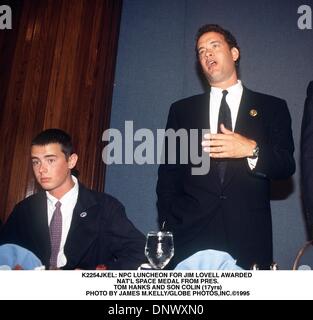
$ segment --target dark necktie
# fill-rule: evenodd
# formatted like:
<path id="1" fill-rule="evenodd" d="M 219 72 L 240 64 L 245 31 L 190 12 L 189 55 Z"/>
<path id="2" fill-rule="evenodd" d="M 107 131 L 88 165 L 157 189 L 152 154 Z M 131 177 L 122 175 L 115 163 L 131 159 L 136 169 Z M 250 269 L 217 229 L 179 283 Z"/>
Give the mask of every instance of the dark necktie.
<path id="1" fill-rule="evenodd" d="M 62 232 L 62 214 L 60 208 L 62 204 L 58 201 L 55 205 L 55 207 L 56 207 L 51 220 L 49 229 L 50 231 L 51 252 L 50 261 L 50 269 L 56 269 L 57 267 L 57 260 L 60 247 Z"/>
<path id="2" fill-rule="evenodd" d="M 232 131 L 232 127 L 231 112 L 229 107 L 226 101 L 226 96 L 228 93 L 227 89 L 222 91 L 223 95 L 220 106 L 218 118 L 218 125 L 217 132 L 221 134 L 220 125 L 223 124 L 227 129 Z M 227 166 L 227 161 L 223 160 L 219 160 L 221 161 L 217 161 L 218 171 L 221 184 L 223 184 L 226 170 Z"/>
<path id="3" fill-rule="evenodd" d="M 220 128 L 220 124 L 221 126 L 222 122 L 227 129 L 232 131 L 232 130 L 231 111 L 226 101 L 226 96 L 228 93 L 227 89 L 222 91 L 223 95 L 219 111 L 218 122 L 218 133 L 221 133 Z"/>

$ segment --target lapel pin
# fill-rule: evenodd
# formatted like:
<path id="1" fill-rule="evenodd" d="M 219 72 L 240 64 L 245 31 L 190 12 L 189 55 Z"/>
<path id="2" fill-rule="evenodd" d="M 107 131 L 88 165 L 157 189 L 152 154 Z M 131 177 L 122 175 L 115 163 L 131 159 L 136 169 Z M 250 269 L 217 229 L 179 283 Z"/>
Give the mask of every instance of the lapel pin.
<path id="1" fill-rule="evenodd" d="M 82 212 L 81 214 L 80 212 L 80 217 L 83 218 L 85 218 L 87 216 L 87 212 Z"/>
<path id="2" fill-rule="evenodd" d="M 253 109 L 252 108 L 249 112 L 250 116 L 252 117 L 256 117 L 258 113 L 257 110 Z"/>

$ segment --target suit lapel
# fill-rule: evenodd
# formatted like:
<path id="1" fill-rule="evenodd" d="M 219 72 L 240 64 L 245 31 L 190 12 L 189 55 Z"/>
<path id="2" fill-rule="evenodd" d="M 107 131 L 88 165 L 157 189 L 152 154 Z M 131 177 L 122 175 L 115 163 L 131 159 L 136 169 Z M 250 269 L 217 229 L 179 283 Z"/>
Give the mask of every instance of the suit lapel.
<path id="1" fill-rule="evenodd" d="M 200 115 L 201 119 L 200 120 L 201 125 L 200 128 L 205 129 L 210 129 L 210 88 L 204 96 L 204 102 L 202 106 L 202 111 Z M 197 126 L 196 128 L 198 128 Z"/>
<path id="2" fill-rule="evenodd" d="M 99 219 L 99 211 L 96 206 L 97 202 L 93 194 L 89 190 L 85 188 L 81 185 L 79 185 L 79 193 L 77 203 L 74 209 L 73 214 L 71 225 L 65 245 L 64 249 L 67 259 L 67 263 L 66 267 L 75 267 L 79 262 L 82 258 L 92 243 L 98 235 Z"/>
<path id="3" fill-rule="evenodd" d="M 256 112 L 258 108 L 257 108 L 255 99 L 253 99 L 252 92 L 251 92 L 247 89 L 244 87 L 241 101 L 240 106 L 238 112 L 235 128 L 235 132 L 240 134 L 245 135 L 250 132 L 253 126 L 253 122 L 254 118 L 250 113 L 255 110 Z"/>
<path id="4" fill-rule="evenodd" d="M 210 93 L 211 89 L 210 86 L 208 90 L 203 96 L 203 101 L 202 101 L 200 110 L 197 116 L 197 123 L 192 127 L 196 128 L 203 129 L 207 132 L 204 133 L 210 132 Z M 211 158 L 210 161 L 210 170 L 208 174 L 204 176 L 204 184 L 209 183 L 207 179 L 210 179 L 210 183 L 214 183 L 215 185 L 216 190 L 217 190 L 221 187 L 219 177 L 218 179 L 218 174 L 216 170 L 216 162 L 215 160 Z M 198 150 L 201 150 L 202 157 L 203 155 L 203 151 L 201 143 L 203 139 L 203 135 L 201 138 L 201 131 L 199 134 L 199 139 Z M 203 156 L 209 156 L 207 153 Z"/>
<path id="5" fill-rule="evenodd" d="M 254 117 L 250 115 L 251 110 L 257 110 L 257 106 L 255 105 L 255 101 L 252 96 L 252 92 L 247 89 L 248 88 L 243 87 L 243 92 L 239 108 L 234 132 L 235 132 L 247 137 L 252 138 L 251 133 L 253 130 L 254 122 L 253 124 Z M 230 182 L 234 175 L 234 174 L 239 171 L 234 169 L 234 165 L 238 162 L 242 161 L 246 161 L 246 159 L 234 159 L 229 161 L 227 166 L 224 183 L 223 187 L 226 187 L 229 182 Z"/>
<path id="6" fill-rule="evenodd" d="M 186 114 L 182 114 L 183 123 L 180 123 L 181 126 L 186 129 L 210 129 L 210 91 L 209 91 L 196 98 L 196 100 L 192 100 L 186 111 Z"/>

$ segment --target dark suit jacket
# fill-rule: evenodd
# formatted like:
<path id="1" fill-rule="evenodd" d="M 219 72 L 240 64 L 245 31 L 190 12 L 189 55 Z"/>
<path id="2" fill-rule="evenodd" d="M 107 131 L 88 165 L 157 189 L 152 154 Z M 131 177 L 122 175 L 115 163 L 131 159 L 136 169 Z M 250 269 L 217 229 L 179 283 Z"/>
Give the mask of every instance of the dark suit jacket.
<path id="1" fill-rule="evenodd" d="M 257 263 L 263 267 L 268 266 L 272 263 L 272 232 L 270 202 L 270 180 L 287 178 L 295 172 L 295 162 L 293 156 L 294 147 L 291 126 L 290 115 L 285 101 L 275 97 L 254 92 L 244 88 L 236 123 L 235 132 L 254 140 L 258 143 L 260 150 L 257 164 L 255 169 L 251 170 L 247 163 L 247 159 L 232 159 L 228 161 L 224 184 L 221 185 L 218 175 L 216 161 L 212 160 L 209 173 L 205 175 L 191 175 L 191 164 L 183 165 L 164 164 L 159 167 L 157 188 L 159 220 L 160 224 L 166 221 L 166 227 L 174 232 L 175 252 L 174 263 L 178 262 L 197 251 L 207 249 L 214 249 L 226 251 L 236 259 L 238 264 L 248 269 L 253 263 Z M 209 93 L 190 97 L 177 102 L 172 105 L 169 113 L 167 127 L 177 130 L 181 128 L 190 129 L 209 129 L 209 101 L 210 97 Z M 200 138 L 197 149 L 202 151 Z M 257 114 L 253 116 L 251 110 L 255 110 Z"/>
<path id="2" fill-rule="evenodd" d="M 73 269 L 77 268 L 86 269 L 95 269 L 97 265 L 102 264 L 106 265 L 110 269 L 136 269 L 143 262 L 145 262 L 144 252 L 145 238 L 133 225 L 127 218 L 125 212 L 124 208 L 120 202 L 114 198 L 106 194 L 93 191 L 87 189 L 83 186 L 79 184 L 79 191 L 78 200 L 73 212 L 72 221 L 65 245 L 64 250 L 67 259 L 67 263 L 64 269 Z M 33 252 L 42 262 L 48 268 L 51 249 L 47 216 L 47 202 L 45 192 L 40 192 L 25 199 L 16 205 L 6 224 L 2 227 L 0 235 L 0 244 L 7 243 L 14 243 L 26 248 Z M 82 211 L 86 214 L 81 215 Z"/>
<path id="3" fill-rule="evenodd" d="M 301 169 L 302 193 L 304 204 L 304 208 L 307 220 L 308 231 L 309 233 L 309 238 L 313 240 L 313 81 L 311 81 L 307 89 L 307 97 L 305 101 L 304 111 L 303 115 L 301 133 Z"/>

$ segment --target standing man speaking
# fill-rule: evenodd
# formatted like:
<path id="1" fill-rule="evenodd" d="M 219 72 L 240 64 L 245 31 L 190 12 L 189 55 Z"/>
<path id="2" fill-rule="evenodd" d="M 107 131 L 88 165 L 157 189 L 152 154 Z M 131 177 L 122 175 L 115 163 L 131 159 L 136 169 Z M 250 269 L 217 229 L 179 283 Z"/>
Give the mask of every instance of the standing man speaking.
<path id="1" fill-rule="evenodd" d="M 240 50 L 236 40 L 232 34 L 218 25 L 210 24 L 199 28 L 196 40 L 196 50 L 201 69 L 209 84 L 207 92 L 175 102 L 170 109 L 166 129 L 184 129 L 188 131 L 192 129 L 210 129 L 210 133 L 199 140 L 202 150 L 211 160 L 209 173 L 202 175 L 192 175 L 190 168 L 192 164 L 182 165 L 177 162 L 173 165 L 167 161 L 159 167 L 157 188 L 159 223 L 174 233 L 175 245 L 174 264 L 200 250 L 211 249 L 226 251 L 233 256 L 241 267 L 248 269 L 255 263 L 262 268 L 268 268 L 273 260 L 271 211 L 270 206 L 270 180 L 289 178 L 295 172 L 294 149 L 290 115 L 285 101 L 275 97 L 251 91 L 245 87 L 238 78 L 238 69 L 240 57 Z"/>

